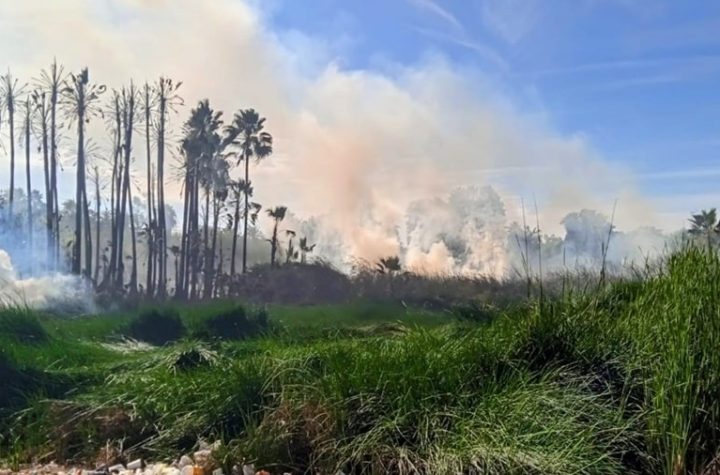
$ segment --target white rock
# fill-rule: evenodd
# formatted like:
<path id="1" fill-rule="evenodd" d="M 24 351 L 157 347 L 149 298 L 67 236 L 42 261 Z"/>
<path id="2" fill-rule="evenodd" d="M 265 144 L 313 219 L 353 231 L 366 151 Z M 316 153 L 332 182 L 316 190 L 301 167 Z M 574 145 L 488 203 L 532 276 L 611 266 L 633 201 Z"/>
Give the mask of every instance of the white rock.
<path id="1" fill-rule="evenodd" d="M 219 469 L 215 469 L 212 473 L 212 475 L 224 475 L 222 468 L 217 468 Z"/>
<path id="2" fill-rule="evenodd" d="M 142 459 L 137 459 L 127 464 L 127 469 L 129 470 L 133 470 L 142 469 L 143 465 L 143 463 Z"/>
<path id="3" fill-rule="evenodd" d="M 254 464 L 245 464 L 247 465 L 243 465 L 242 470 L 243 475 L 255 475 L 255 469 Z"/>
<path id="4" fill-rule="evenodd" d="M 117 464 L 108 468 L 108 472 L 113 473 L 113 472 L 120 473 L 124 472 L 125 470 L 125 466 L 121 464 Z"/>
<path id="5" fill-rule="evenodd" d="M 189 465 L 193 465 L 193 461 L 192 458 L 187 455 L 183 455 L 180 459 L 178 466 L 181 469 Z"/>

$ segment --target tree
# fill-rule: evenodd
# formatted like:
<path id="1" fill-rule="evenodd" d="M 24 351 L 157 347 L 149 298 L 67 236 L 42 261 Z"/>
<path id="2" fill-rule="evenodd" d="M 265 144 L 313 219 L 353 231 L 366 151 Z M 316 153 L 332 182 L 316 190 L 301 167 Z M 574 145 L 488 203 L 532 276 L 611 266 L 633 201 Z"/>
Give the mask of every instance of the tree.
<path id="1" fill-rule="evenodd" d="M 307 237 L 302 237 L 299 241 L 300 250 L 301 256 L 301 263 L 306 263 L 306 258 L 307 254 L 313 251 L 317 244 L 308 245 Z"/>
<path id="2" fill-rule="evenodd" d="M 52 248 L 53 261 L 55 266 L 59 265 L 60 253 L 59 243 L 60 223 L 60 214 L 58 198 L 57 179 L 58 158 L 57 153 L 58 132 L 57 113 L 57 107 L 61 99 L 62 87 L 66 80 L 65 69 L 54 60 L 49 69 L 41 72 L 39 86 L 43 96 L 47 95 L 49 111 L 49 135 L 47 131 L 47 114 L 40 114 L 44 121 L 43 130 L 44 141 L 49 137 L 49 183 L 50 189 L 46 197 L 48 204 L 46 205 L 50 210 L 51 223 L 47 225 L 50 229 L 51 242 L 47 245 Z"/>
<path id="3" fill-rule="evenodd" d="M 385 274 L 395 274 L 401 271 L 401 267 L 400 260 L 398 256 L 390 256 L 385 258 L 381 258 L 376 264 L 376 269 L 378 273 Z"/>
<path id="4" fill-rule="evenodd" d="M 244 161 L 244 183 L 250 183 L 249 172 L 249 161 L 254 158 L 258 162 L 270 156 L 273 150 L 273 138 L 268 132 L 264 131 L 265 118 L 261 118 L 259 114 L 253 109 L 248 109 L 237 112 L 234 116 L 232 122 L 226 129 L 226 142 L 239 149 L 238 163 Z M 247 245 L 249 210 L 249 194 L 247 189 L 244 194 L 243 237 L 242 272 L 247 272 Z"/>
<path id="5" fill-rule="evenodd" d="M 271 245 L 271 267 L 275 267 L 276 261 L 276 256 L 278 248 L 279 243 L 278 238 L 278 228 L 281 221 L 286 217 L 287 207 L 283 206 L 278 206 L 272 209 L 268 209 L 267 212 L 268 216 L 273 219 L 274 223 L 272 237 L 270 241 Z"/>
<path id="6" fill-rule="evenodd" d="M 218 132 L 222 124 L 221 117 L 222 113 L 213 111 L 207 99 L 200 102 L 197 107 L 193 109 L 184 127 L 184 136 L 181 146 L 181 150 L 183 157 L 182 167 L 184 171 L 184 186 L 183 229 L 180 262 L 180 277 L 176 287 L 176 296 L 193 299 L 196 295 L 199 266 L 199 253 L 201 246 L 201 235 L 198 217 L 200 209 L 199 203 L 200 195 L 201 176 L 209 161 L 218 154 L 221 144 L 220 136 Z M 210 208 L 208 203 L 205 208 Z"/>
<path id="7" fill-rule="evenodd" d="M 285 232 L 288 237 L 288 245 L 286 253 L 286 264 L 291 262 L 291 260 L 298 258 L 298 253 L 295 249 L 293 245 L 293 240 L 296 236 L 295 231 L 291 230 L 286 230 Z"/>
<path id="8" fill-rule="evenodd" d="M 157 223 L 156 210 L 154 206 L 154 195 L 155 189 L 153 181 L 153 172 L 151 150 L 151 136 L 150 132 L 152 121 L 151 111 L 153 110 L 155 98 L 156 96 L 150 85 L 146 82 L 143 89 L 143 94 L 142 107 L 144 115 L 146 155 L 146 181 L 147 223 L 145 234 L 147 245 L 146 284 L 146 292 L 148 296 L 154 295 L 155 263 L 155 252 L 154 237 Z"/>
<path id="9" fill-rule="evenodd" d="M 80 275 L 82 259 L 81 255 L 83 238 L 83 216 L 86 222 L 88 214 L 87 207 L 85 140 L 85 127 L 90 118 L 102 113 L 97 104 L 106 86 L 89 83 L 89 70 L 85 68 L 78 74 L 71 74 L 67 85 L 63 90 L 63 99 L 70 121 L 76 123 L 78 136 L 77 145 L 76 180 L 76 199 L 75 234 L 72 258 L 72 272 Z M 85 271 L 86 277 L 90 278 L 91 273 L 92 249 L 86 245 L 85 253 L 86 259 L 86 266 Z"/>
<path id="10" fill-rule="evenodd" d="M 158 253 L 156 290 L 159 298 L 164 298 L 167 291 L 166 283 L 167 261 L 166 249 L 168 245 L 164 185 L 166 126 L 168 111 L 174 111 L 176 106 L 184 104 L 177 92 L 183 82 L 174 82 L 169 78 L 160 77 L 155 88 L 157 111 L 156 121 L 157 125 L 157 171 L 156 178 L 157 192 L 156 196 L 157 218 L 157 234 L 155 238 Z"/>
<path id="11" fill-rule="evenodd" d="M 26 169 L 26 184 L 27 206 L 27 247 L 30 258 L 30 262 L 33 262 L 32 258 L 33 252 L 33 221 L 32 194 L 31 174 L 30 155 L 31 157 L 30 148 L 31 126 L 33 108 L 30 95 L 25 99 L 24 106 L 24 137 L 25 147 Z"/>
<path id="12" fill-rule="evenodd" d="M 703 210 L 698 214 L 694 214 L 689 220 L 691 226 L 689 233 L 692 235 L 706 239 L 708 249 L 711 249 L 713 240 L 720 232 L 720 223 L 718 219 L 716 207 L 709 210 Z"/>
<path id="13" fill-rule="evenodd" d="M 5 107 L 8 113 L 9 139 L 10 143 L 10 181 L 8 202 L 10 219 L 12 219 L 13 213 L 14 196 L 15 188 L 14 176 L 15 170 L 15 123 L 14 119 L 15 115 L 17 99 L 23 93 L 24 87 L 19 85 L 17 79 L 13 78 L 9 70 L 5 75 L 0 78 L 2 89 L 2 98 Z"/>

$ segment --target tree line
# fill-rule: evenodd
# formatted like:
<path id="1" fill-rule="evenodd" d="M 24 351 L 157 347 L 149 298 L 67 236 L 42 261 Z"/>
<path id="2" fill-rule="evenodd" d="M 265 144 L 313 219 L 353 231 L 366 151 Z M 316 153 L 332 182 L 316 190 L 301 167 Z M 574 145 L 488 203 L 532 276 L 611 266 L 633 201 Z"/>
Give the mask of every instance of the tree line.
<path id="1" fill-rule="evenodd" d="M 70 74 L 56 60 L 28 83 L 22 83 L 9 72 L 0 77 L 0 130 L 7 130 L 6 150 L 10 168 L 8 192 L 2 196 L 0 219 L 4 233 L 14 238 L 24 236 L 25 251 L 32 262 L 43 262 L 48 271 L 68 270 L 92 283 L 99 292 L 139 294 L 162 299 L 172 295 L 184 299 L 209 298 L 229 291 L 229 286 L 248 271 L 248 237 L 264 207 L 253 199 L 252 166 L 268 158 L 273 154 L 273 137 L 266 129 L 266 119 L 252 108 L 241 109 L 225 124 L 222 112 L 214 109 L 206 98 L 190 110 L 179 140 L 170 137 L 168 120 L 185 103 L 180 95 L 182 83 L 166 77 L 138 86 L 132 82 L 116 90 L 93 81 L 87 68 Z M 279 206 L 265 210 L 274 225 L 271 237 L 267 239 L 271 266 L 278 266 L 284 253 L 286 263 L 305 260 L 314 247 L 302 236 L 296 247 L 294 230 L 285 230 L 288 248 L 282 248 L 280 224 L 286 217 L 287 207 Z M 63 137 L 75 144 L 74 160 L 75 198 L 60 205 L 58 193 L 58 175 L 63 162 L 58 144 Z M 175 213 L 166 200 L 169 155 L 178 158 L 178 177 L 182 179 L 182 219 L 178 237 L 168 222 L 168 213 Z M 24 210 L 16 210 L 16 197 L 23 193 L 15 183 L 18 139 L 22 139 L 25 163 Z M 35 146 L 43 162 L 44 200 L 33 190 L 31 150 Z M 111 138 L 111 146 L 102 151 L 89 136 L 88 125 L 101 121 Z M 39 259 L 36 236 L 37 214 L 32 205 L 44 206 L 44 259 Z M 230 233 L 230 256 L 224 255 L 222 239 Z M 144 188 L 134 184 L 138 168 L 142 169 Z M 139 259 L 144 259 L 144 275 L 140 275 Z"/>

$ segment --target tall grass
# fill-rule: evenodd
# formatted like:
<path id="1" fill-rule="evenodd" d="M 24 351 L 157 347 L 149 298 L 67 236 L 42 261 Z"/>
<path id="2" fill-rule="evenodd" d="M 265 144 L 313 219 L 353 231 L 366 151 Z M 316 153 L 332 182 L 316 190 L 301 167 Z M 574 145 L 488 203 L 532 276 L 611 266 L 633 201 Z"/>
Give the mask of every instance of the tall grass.
<path id="1" fill-rule="evenodd" d="M 174 457 L 193 448 L 199 438 L 224 441 L 218 458 L 228 465 L 244 460 L 277 470 L 355 473 L 501 473 L 664 474 L 703 473 L 720 447 L 720 258 L 704 249 L 687 248 L 639 277 L 603 281 L 539 301 L 495 309 L 459 323 L 445 313 L 427 314 L 396 305 L 340 304 L 330 307 L 270 307 L 270 319 L 286 330 L 241 341 L 186 341 L 134 354 L 115 353 L 88 340 L 71 340 L 61 324 L 38 320 L 49 335 L 44 343 L 15 340 L 0 363 L 18 371 L 17 361 L 25 361 L 48 374 L 101 374 L 103 379 L 87 380 L 77 393 L 32 402 L 13 424 L 13 445 L 27 457 L 90 458 L 110 441 L 124 440 L 124 450 L 156 457 Z M 201 328 L 202 322 L 231 308 L 232 303 L 218 303 L 206 308 L 184 309 L 180 316 L 189 328 Z M 61 363 L 52 363 L 65 346 L 79 348 Z M 305 331 L 315 332 L 312 338 L 297 337 Z M 97 339 L 97 326 L 87 333 Z M 91 363 L 79 361 L 83 353 Z"/>

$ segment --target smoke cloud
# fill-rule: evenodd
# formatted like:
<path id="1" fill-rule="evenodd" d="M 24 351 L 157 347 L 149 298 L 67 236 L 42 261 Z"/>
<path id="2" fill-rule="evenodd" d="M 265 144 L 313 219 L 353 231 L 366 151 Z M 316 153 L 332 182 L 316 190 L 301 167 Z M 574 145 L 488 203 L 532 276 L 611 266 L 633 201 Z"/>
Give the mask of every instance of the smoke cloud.
<path id="1" fill-rule="evenodd" d="M 176 136 L 190 107 L 205 96 L 228 117 L 239 108 L 254 107 L 267 117 L 267 126 L 276 138 L 275 155 L 251 170 L 257 200 L 266 207 L 285 204 L 299 219 L 285 224 L 318 245 L 314 254 L 345 266 L 351 257 L 371 261 L 393 254 L 402 255 L 406 267 L 426 272 L 482 272 L 500 275 L 516 264 L 508 245 L 511 223 L 521 221 L 520 199 L 537 204 L 543 232 L 563 234 L 578 223 L 563 219 L 568 213 L 586 208 L 608 212 L 618 199 L 614 223 L 625 230 L 642 225 L 661 226 L 651 206 L 634 191 L 631 174 L 601 158 L 581 134 L 568 136 L 555 132 L 550 121 L 535 111 L 523 112 L 499 81 L 478 70 L 457 65 L 438 54 L 429 54 L 413 65 L 385 62 L 367 70 L 343 67 L 343 49 L 302 33 L 270 30 L 266 14 L 249 1 L 139 0 L 68 0 L 61 2 L 29 0 L 22 2 L 2 1 L 0 54 L 20 77 L 30 78 L 57 56 L 72 72 L 89 65 L 92 80 L 113 87 L 166 75 L 184 82 L 181 90 L 187 105 L 172 119 Z M 98 119 L 89 131 L 105 147 L 106 135 Z M 180 202 L 179 180 L 169 180 L 168 198 Z M 70 168 L 62 176 L 62 186 L 68 196 L 74 184 Z M 63 143 L 64 163 L 72 168 L 72 140 Z M 7 159 L 0 159 L 0 179 L 7 180 Z"/>

